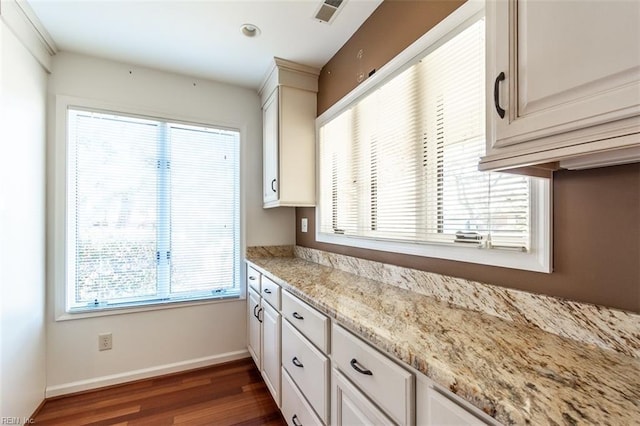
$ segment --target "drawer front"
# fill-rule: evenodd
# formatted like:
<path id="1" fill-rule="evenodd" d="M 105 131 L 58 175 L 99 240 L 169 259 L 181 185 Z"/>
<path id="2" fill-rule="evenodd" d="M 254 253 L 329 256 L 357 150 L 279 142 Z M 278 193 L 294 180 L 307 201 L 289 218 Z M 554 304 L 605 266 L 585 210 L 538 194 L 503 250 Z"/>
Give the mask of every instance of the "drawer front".
<path id="1" fill-rule="evenodd" d="M 282 295 L 282 314 L 289 322 L 315 345 L 325 354 L 329 353 L 329 320 L 326 316 L 291 294 L 283 290 Z"/>
<path id="2" fill-rule="evenodd" d="M 329 393 L 328 385 L 330 369 L 329 359 L 317 349 L 285 320 L 282 324 L 282 364 L 302 393 L 324 423 L 328 423 L 329 411 Z"/>
<path id="3" fill-rule="evenodd" d="M 278 310 L 280 310 L 280 286 L 275 283 L 271 280 L 265 276 L 262 276 L 261 281 L 261 285 L 262 289 L 261 294 L 264 299 L 269 302 L 269 304 Z"/>
<path id="4" fill-rule="evenodd" d="M 440 393 L 436 389 L 430 388 L 427 398 L 427 424 L 440 425 L 453 425 L 457 424 L 471 426 L 485 426 L 488 425 L 478 418 L 470 413 L 462 407 Z"/>
<path id="5" fill-rule="evenodd" d="M 261 290 L 261 274 L 251 266 L 247 265 L 247 281 L 250 287 L 260 294 Z"/>
<path id="6" fill-rule="evenodd" d="M 382 426 L 392 426 L 394 423 L 377 407 L 368 399 L 343 375 L 338 371 L 334 369 L 332 373 L 332 424 L 336 426 L 371 425 Z"/>
<path id="7" fill-rule="evenodd" d="M 332 328 L 332 357 L 338 369 L 344 374 L 393 419 L 397 424 L 412 424 L 414 420 L 414 376 L 409 372 L 346 330 L 334 324 Z"/>
<path id="8" fill-rule="evenodd" d="M 298 389 L 289 375 L 283 367 L 282 372 L 282 403 L 281 410 L 283 415 L 289 426 L 310 426 L 314 425 L 318 426 L 322 426 L 322 421 L 317 417 L 312 408 Z"/>

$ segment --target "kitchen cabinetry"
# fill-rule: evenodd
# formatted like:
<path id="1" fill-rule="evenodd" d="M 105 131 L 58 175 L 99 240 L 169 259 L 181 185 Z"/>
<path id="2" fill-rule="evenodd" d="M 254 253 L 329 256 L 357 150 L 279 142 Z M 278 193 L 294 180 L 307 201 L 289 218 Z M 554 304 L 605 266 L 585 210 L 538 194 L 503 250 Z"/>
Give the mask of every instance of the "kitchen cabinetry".
<path id="1" fill-rule="evenodd" d="M 509 0 L 486 2 L 487 88 L 487 155 L 481 159 L 480 170 L 496 170 L 559 161 L 562 167 L 577 168 L 640 161 L 640 25 L 640 1 L 585 2 Z"/>
<path id="2" fill-rule="evenodd" d="M 349 332 L 333 323 L 332 328 L 332 360 L 335 368 L 347 378 L 390 417 L 393 422 L 403 425 L 414 424 L 415 415 L 414 410 L 415 391 L 414 386 L 414 375 L 391 360 Z M 343 402 L 356 400 L 354 393 L 347 390 L 347 395 L 352 395 Z M 334 385 L 333 392 L 345 392 L 344 386 L 338 387 Z M 333 400 L 339 403 L 339 395 L 334 395 Z"/>
<path id="3" fill-rule="evenodd" d="M 500 424 L 496 420 L 446 389 L 436 384 L 424 375 L 418 374 L 416 382 L 416 424 L 427 426 L 455 426 L 459 425 L 476 426 L 499 426 Z"/>
<path id="4" fill-rule="evenodd" d="M 282 369 L 282 402 L 281 411 L 289 426 L 306 426 L 311 425 L 318 426 L 322 426 L 323 424 L 314 412 L 312 408 L 284 368 Z"/>
<path id="5" fill-rule="evenodd" d="M 251 287 L 248 292 L 248 350 L 259 370 L 262 369 L 261 355 L 262 337 L 261 300 L 259 294 L 254 290 Z"/>
<path id="6" fill-rule="evenodd" d="M 249 284 L 247 305 L 248 313 L 248 350 L 260 372 L 277 405 L 280 406 L 281 377 L 280 373 L 281 357 L 281 316 L 279 312 L 280 302 L 280 287 L 268 278 L 264 276 L 247 264 L 247 280 Z"/>
<path id="7" fill-rule="evenodd" d="M 263 114 L 263 202 L 264 208 L 288 206 L 315 206 L 315 127 L 317 82 L 319 70 L 275 57 L 273 66 L 267 75 L 260 89 Z"/>
<path id="8" fill-rule="evenodd" d="M 339 426 L 368 425 L 393 425 L 394 423 L 337 370 L 334 369 L 332 375 L 333 390 L 332 391 L 332 401 L 334 425 Z"/>
<path id="9" fill-rule="evenodd" d="M 283 292 L 282 314 L 286 319 L 282 325 L 282 368 L 283 382 L 286 377 L 290 378 L 304 399 L 310 406 L 320 422 L 329 424 L 330 403 L 329 398 L 329 384 L 330 362 L 325 350 L 328 346 L 328 318 L 287 292 Z M 320 342 L 320 347 L 316 346 L 315 342 Z"/>
<path id="10" fill-rule="evenodd" d="M 280 374 L 281 352 L 281 317 L 279 312 L 268 303 L 263 303 L 263 315 L 262 324 L 263 328 L 262 351 L 262 375 L 277 405 L 280 406 L 280 389 L 281 379 Z"/>
<path id="11" fill-rule="evenodd" d="M 256 269 L 251 264 L 247 264 L 250 324 L 249 333 L 249 349 L 256 362 L 285 419 L 290 426 L 311 425 L 427 425 L 499 425 L 495 420 L 414 369 L 384 354 L 337 323 L 330 320 L 327 315 L 299 298 Z"/>

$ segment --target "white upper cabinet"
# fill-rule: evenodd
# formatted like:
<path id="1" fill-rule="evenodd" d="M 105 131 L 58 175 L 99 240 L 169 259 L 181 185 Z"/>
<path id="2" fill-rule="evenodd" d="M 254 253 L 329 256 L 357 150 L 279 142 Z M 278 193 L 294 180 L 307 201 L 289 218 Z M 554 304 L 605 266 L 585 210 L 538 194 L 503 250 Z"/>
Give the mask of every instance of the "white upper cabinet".
<path id="1" fill-rule="evenodd" d="M 486 11 L 487 79 L 487 155 L 481 159 L 480 168 L 484 170 L 496 170 L 557 161 L 570 168 L 636 161 L 640 160 L 640 2 L 623 0 L 580 1 L 501 0 L 487 2 Z"/>
<path id="2" fill-rule="evenodd" d="M 317 110 L 317 83 L 319 70 L 277 58 L 275 58 L 273 66 L 260 89 L 263 114 L 263 202 L 265 208 L 288 206 L 315 206 L 315 122 Z"/>

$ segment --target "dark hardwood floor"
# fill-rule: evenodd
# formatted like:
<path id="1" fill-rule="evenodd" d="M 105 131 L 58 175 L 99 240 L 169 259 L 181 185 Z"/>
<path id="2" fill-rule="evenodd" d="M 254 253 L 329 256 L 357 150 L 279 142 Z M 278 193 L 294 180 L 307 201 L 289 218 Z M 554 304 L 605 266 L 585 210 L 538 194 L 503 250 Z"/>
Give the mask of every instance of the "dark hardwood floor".
<path id="1" fill-rule="evenodd" d="M 170 425 L 286 425 L 278 409 L 251 358 L 202 369 L 145 380 L 94 391 L 48 400 L 34 418 L 36 425 L 151 425 L 155 426 Z"/>

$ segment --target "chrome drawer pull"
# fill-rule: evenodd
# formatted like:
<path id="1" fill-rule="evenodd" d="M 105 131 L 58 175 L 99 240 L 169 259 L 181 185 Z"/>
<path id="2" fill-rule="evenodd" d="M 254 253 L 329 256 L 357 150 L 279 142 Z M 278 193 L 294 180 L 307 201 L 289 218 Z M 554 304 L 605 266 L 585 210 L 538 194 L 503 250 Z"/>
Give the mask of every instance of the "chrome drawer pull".
<path id="1" fill-rule="evenodd" d="M 294 425 L 295 426 L 302 426 L 302 423 L 298 423 L 297 420 L 298 419 L 297 415 L 295 415 L 292 417 L 292 421 Z"/>
<path id="2" fill-rule="evenodd" d="M 297 357 L 295 357 L 292 359 L 292 363 L 297 367 L 303 368 L 303 364 L 299 361 Z"/>
<path id="3" fill-rule="evenodd" d="M 272 292 L 271 290 L 267 288 L 268 289 L 264 289 L 264 293 L 271 294 Z"/>
<path id="4" fill-rule="evenodd" d="M 361 369 L 358 365 L 358 363 L 356 359 L 354 357 L 350 362 L 350 364 L 354 370 L 355 369 L 358 372 L 365 375 L 373 375 L 373 374 L 370 370 L 366 369 L 367 368 Z"/>
<path id="5" fill-rule="evenodd" d="M 250 276 L 249 279 L 252 280 L 256 280 L 256 277 L 254 276 Z"/>
<path id="6" fill-rule="evenodd" d="M 293 312 L 292 316 L 296 319 L 301 320 L 302 320 L 305 318 L 303 317 L 296 312 Z"/>

